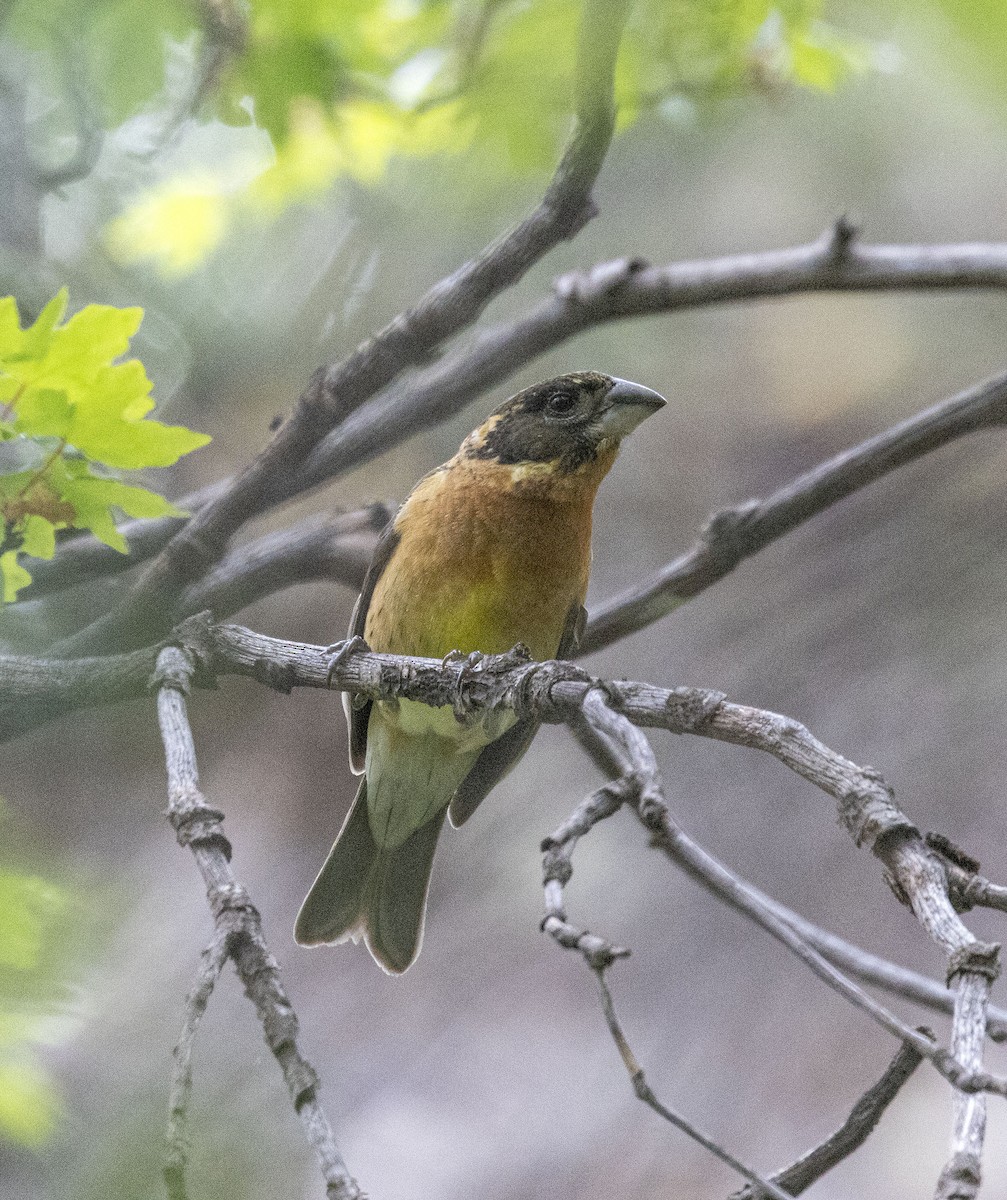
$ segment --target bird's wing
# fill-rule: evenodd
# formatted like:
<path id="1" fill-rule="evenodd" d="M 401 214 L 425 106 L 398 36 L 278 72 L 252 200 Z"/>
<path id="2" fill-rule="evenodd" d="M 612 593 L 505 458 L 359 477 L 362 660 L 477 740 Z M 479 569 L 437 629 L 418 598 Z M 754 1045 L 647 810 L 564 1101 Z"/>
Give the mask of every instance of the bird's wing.
<path id="1" fill-rule="evenodd" d="M 525 717 L 482 750 L 471 770 L 455 792 L 449 807 L 449 818 L 452 826 L 457 828 L 466 822 L 493 787 L 513 768 L 529 747 L 541 723 L 535 717 Z M 567 658 L 576 652 L 586 624 L 587 612 L 581 604 L 575 603 L 569 611 L 557 654 L 560 659 Z"/>
<path id="2" fill-rule="evenodd" d="M 353 610 L 348 633 L 349 637 L 363 637 L 369 607 L 376 585 L 391 559 L 400 540 L 393 521 L 386 525 L 379 538 L 360 593 Z M 364 772 L 368 724 L 371 708 L 370 700 L 357 707 L 355 699 L 350 693 L 343 693 L 343 703 L 348 726 L 350 766 L 354 773 L 360 774 Z"/>

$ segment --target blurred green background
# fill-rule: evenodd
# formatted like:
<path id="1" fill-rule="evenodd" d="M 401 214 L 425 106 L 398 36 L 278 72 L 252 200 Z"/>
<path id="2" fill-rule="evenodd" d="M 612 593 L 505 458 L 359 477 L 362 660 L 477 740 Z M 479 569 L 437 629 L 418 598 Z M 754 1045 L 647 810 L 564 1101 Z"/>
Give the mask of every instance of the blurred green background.
<path id="1" fill-rule="evenodd" d="M 213 443 L 150 481 L 173 497 L 243 466 L 318 364 L 337 359 L 525 210 L 541 192 L 569 119 L 575 3 L 263 2 L 33 4 L 0 2 L 0 285 L 29 315 L 67 283 L 73 307 L 95 302 L 146 308 L 134 348 L 154 380 L 160 418 L 212 433 Z M 360 947 L 307 952 L 291 943 L 292 919 L 353 794 L 338 696 L 281 695 L 233 679 L 190 705 L 206 794 L 226 812 L 237 872 L 260 908 L 346 1161 L 373 1200 L 723 1198 L 737 1180 L 633 1099 L 584 966 L 542 936 L 539 844 L 597 780 L 565 732 L 549 728 L 474 821 L 442 841 L 422 957 L 402 980 L 382 976 Z M 658 263 L 809 241 L 845 212 L 875 241 L 984 241 L 1007 237 L 1007 15 L 999 3 L 652 3 L 636 5 L 617 78 L 624 116 L 596 192 L 602 215 L 491 307 L 486 322 L 522 313 L 562 272 L 628 253 Z M 883 771 L 909 815 L 975 852 L 993 880 L 1007 879 L 1005 821 L 1004 445 L 985 431 L 898 472 L 779 542 L 672 616 L 586 662 L 597 674 L 703 685 L 798 717 L 834 749 Z M 194 867 L 163 822 L 164 770 L 152 703 L 140 702 L 59 721 L 2 749 L 0 763 L 0 1197 L 142 1200 L 163 1195 L 160 1164 L 171 1050 L 210 917 Z M 605 326 L 549 353 L 455 419 L 255 526 L 280 528 L 301 513 L 403 496 L 505 394 L 548 374 L 588 367 L 635 379 L 669 396 L 669 407 L 628 444 L 597 502 L 592 598 L 606 598 L 687 546 L 711 509 L 769 491 L 819 460 L 1004 366 L 1005 297 L 992 293 L 817 296 L 718 308 Z M 634 949 L 611 977 L 627 1031 L 656 1092 L 761 1170 L 782 1166 L 833 1129 L 895 1051 L 891 1040 L 807 974 L 790 955 L 668 869 L 627 814 L 616 816 L 579 846 L 568 896 L 571 919 Z M 754 751 L 655 736 L 670 802 L 682 824 L 744 875 L 821 924 L 940 979 L 941 956 L 836 823 L 830 800 Z M 227 970 L 197 1040 L 191 1184 L 194 1197 L 319 1197 L 322 1186 L 253 1013 Z M 951 1096 L 934 1072 L 920 1069 L 864 1149 L 816 1186 L 815 1196 L 929 1196 L 947 1152 Z M 344 632 L 354 596 L 321 584 L 294 588 L 241 612 L 241 622 L 278 636 L 328 643 Z M 114 603 L 116 582 L 54 605 L 24 604 L 0 612 L 0 647 L 39 649 L 83 614 Z M 92 124 L 106 133 L 89 174 L 43 195 L 38 172 L 67 162 Z M 985 1195 L 1007 1192 L 1007 1116 L 991 1102 Z M 970 914 L 977 936 L 996 939 L 998 920 Z"/>

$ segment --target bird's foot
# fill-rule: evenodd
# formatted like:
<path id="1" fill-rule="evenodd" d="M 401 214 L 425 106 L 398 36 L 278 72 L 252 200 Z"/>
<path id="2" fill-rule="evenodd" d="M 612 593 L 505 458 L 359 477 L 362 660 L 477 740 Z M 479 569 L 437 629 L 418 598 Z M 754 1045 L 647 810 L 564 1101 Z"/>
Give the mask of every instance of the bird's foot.
<path id="1" fill-rule="evenodd" d="M 452 706 L 455 718 L 460 723 L 467 723 L 473 707 L 469 701 L 465 685 L 478 673 L 487 656 L 478 650 L 466 654 L 458 650 L 451 650 L 442 660 L 442 667 L 462 664 L 456 681 L 455 696 Z"/>
<path id="2" fill-rule="evenodd" d="M 480 665 L 486 656 L 481 651 L 473 651 L 467 654 L 457 649 L 452 649 L 442 658 L 441 663 L 442 668 L 461 663 L 464 664 L 462 674 L 475 669 Z"/>
<path id="3" fill-rule="evenodd" d="M 326 687 L 331 689 L 331 680 L 333 675 L 349 656 L 358 651 L 369 651 L 369 647 L 364 639 L 357 634 L 352 637 L 326 646 L 324 653 L 328 656 L 328 666 L 326 678 Z"/>

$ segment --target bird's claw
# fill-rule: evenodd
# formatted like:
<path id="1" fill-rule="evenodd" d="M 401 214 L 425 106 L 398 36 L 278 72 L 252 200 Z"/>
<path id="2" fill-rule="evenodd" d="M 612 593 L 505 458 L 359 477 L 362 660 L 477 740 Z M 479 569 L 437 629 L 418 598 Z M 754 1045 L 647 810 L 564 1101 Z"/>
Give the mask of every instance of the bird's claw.
<path id="1" fill-rule="evenodd" d="M 333 675 L 349 656 L 358 651 L 369 651 L 369 647 L 364 639 L 358 635 L 333 643 L 325 648 L 325 653 L 328 657 L 328 666 L 326 678 L 326 687 L 331 689 L 331 680 Z"/>
<path id="2" fill-rule="evenodd" d="M 481 651 L 473 651 L 467 654 L 457 649 L 452 649 L 442 658 L 441 663 L 442 668 L 460 663 L 464 663 L 462 674 L 475 669 L 480 665 L 486 656 Z"/>

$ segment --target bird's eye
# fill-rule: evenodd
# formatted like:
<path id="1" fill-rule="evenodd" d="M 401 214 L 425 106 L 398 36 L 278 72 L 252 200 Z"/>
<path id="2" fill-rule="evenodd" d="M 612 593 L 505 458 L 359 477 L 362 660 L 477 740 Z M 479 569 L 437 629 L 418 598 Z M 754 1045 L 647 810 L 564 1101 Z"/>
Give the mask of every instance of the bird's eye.
<path id="1" fill-rule="evenodd" d="M 577 403 L 577 398 L 572 392 L 556 392 L 549 397 L 546 404 L 546 412 L 553 416 L 566 416 L 573 412 Z"/>

